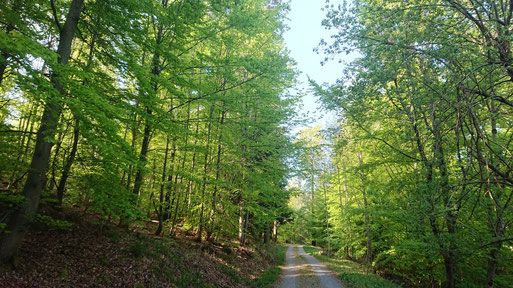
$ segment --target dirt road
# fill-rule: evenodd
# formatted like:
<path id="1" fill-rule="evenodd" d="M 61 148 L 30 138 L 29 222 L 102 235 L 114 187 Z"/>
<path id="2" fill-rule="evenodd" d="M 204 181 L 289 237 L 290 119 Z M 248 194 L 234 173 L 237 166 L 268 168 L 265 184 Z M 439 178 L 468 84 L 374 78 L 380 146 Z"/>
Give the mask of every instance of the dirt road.
<path id="1" fill-rule="evenodd" d="M 321 287 L 328 288 L 344 287 L 341 283 L 330 270 L 316 259 L 306 253 L 301 245 L 290 245 L 287 251 L 285 267 L 283 268 L 282 275 L 276 286 L 278 288 L 297 288 L 308 287 L 317 288 Z"/>

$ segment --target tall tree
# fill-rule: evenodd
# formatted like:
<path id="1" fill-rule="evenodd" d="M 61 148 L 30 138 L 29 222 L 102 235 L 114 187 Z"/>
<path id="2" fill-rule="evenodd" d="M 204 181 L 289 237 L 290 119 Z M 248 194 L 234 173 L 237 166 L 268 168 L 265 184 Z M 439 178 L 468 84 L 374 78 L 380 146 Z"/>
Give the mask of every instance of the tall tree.
<path id="1" fill-rule="evenodd" d="M 11 232 L 3 236 L 0 252 L 2 262 L 7 262 L 11 261 L 15 255 L 23 237 L 28 228 L 27 225 L 35 214 L 37 210 L 49 160 L 52 144 L 62 107 L 62 99 L 65 95 L 64 87 L 60 79 L 66 79 L 70 75 L 66 75 L 63 69 L 67 64 L 71 54 L 71 46 L 82 10 L 84 2 L 83 0 L 73 0 L 70 5 L 66 20 L 62 27 L 59 23 L 59 19 L 55 19 L 57 25 L 59 29 L 59 42 L 57 50 L 58 59 L 58 63 L 52 71 L 51 82 L 55 90 L 47 99 L 40 125 L 37 133 L 36 144 L 31 162 L 30 169 L 23 190 L 23 194 L 26 198 L 26 203 L 16 212 L 11 215 L 6 228 Z"/>

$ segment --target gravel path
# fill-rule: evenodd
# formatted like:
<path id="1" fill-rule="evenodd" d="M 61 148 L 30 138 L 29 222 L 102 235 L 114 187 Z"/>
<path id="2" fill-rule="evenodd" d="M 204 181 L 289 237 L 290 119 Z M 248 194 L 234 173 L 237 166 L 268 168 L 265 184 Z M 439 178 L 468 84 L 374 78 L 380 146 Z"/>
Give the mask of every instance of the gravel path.
<path id="1" fill-rule="evenodd" d="M 290 245 L 287 251 L 286 258 L 286 264 L 283 270 L 281 278 L 276 287 L 281 288 L 299 288 L 303 287 L 320 288 L 338 288 L 336 287 L 345 288 L 342 284 L 328 268 L 316 259 L 306 253 L 301 245 L 293 246 L 295 245 Z"/>
<path id="2" fill-rule="evenodd" d="M 279 288 L 295 288 L 299 287 L 298 284 L 298 273 L 296 265 L 296 259 L 294 251 L 294 246 L 289 244 L 286 254 L 285 267 L 282 268 L 282 274 L 280 282 Z"/>

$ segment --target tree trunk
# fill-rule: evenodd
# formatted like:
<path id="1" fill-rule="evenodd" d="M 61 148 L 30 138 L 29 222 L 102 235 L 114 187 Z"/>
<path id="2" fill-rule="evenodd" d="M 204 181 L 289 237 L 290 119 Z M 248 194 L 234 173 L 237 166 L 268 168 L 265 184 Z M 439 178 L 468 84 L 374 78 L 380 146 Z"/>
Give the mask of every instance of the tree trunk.
<path id="1" fill-rule="evenodd" d="M 487 175 L 488 179 L 486 179 L 487 187 L 490 200 L 488 200 L 494 204 L 489 206 L 494 206 L 488 208 L 489 228 L 495 239 L 502 239 L 506 236 L 504 234 L 506 227 L 503 214 L 505 207 L 501 200 L 502 196 L 501 191 L 493 192 L 498 189 L 493 189 L 491 184 L 497 180 L 495 175 L 494 179 L 490 179 L 493 174 L 491 175 L 489 167 L 486 167 L 488 172 Z M 485 285 L 486 288 L 490 288 L 494 287 L 494 280 L 499 262 L 499 256 L 503 243 L 498 241 L 497 243 L 493 244 L 489 253 L 489 256 L 487 272 L 487 277 Z M 496 115 L 498 111 L 495 104 L 495 100 L 491 99 L 490 107 L 491 125 L 491 129 L 492 141 L 497 144 L 498 142 Z M 491 164 L 494 165 L 498 162 L 492 151 L 490 158 Z M 495 213 L 496 220 L 493 222 L 493 213 Z M 497 185 L 499 183 L 493 183 Z"/>
<path id="2" fill-rule="evenodd" d="M 327 202 L 327 190 L 326 183 L 324 183 L 323 186 L 324 193 L 325 211 L 326 226 L 326 230 L 328 245 L 328 257 L 330 257 L 331 247 L 330 237 L 329 222 L 329 218 Z"/>
<path id="3" fill-rule="evenodd" d="M 362 165 L 363 165 L 363 158 L 362 153 L 358 155 L 360 166 L 360 176 L 362 188 L 362 193 L 364 204 L 365 229 L 366 231 L 366 262 L 368 263 L 372 263 L 372 251 L 370 235 L 370 227 L 369 229 L 370 221 L 368 211 L 368 205 L 365 186 L 365 178 Z"/>
<path id="4" fill-rule="evenodd" d="M 45 183 L 49 180 L 45 178 L 45 182 L 43 185 L 43 189 L 48 186 L 47 190 L 51 192 L 54 188 L 56 183 L 55 177 L 56 179 L 56 168 L 58 160 L 58 158 L 64 139 L 65 136 L 68 132 L 69 127 L 69 123 L 67 123 L 65 128 L 64 131 L 60 131 L 57 137 L 57 139 L 55 147 L 53 150 L 54 151 L 53 160 L 50 165 L 51 169 L 51 176 L 50 183 Z"/>
<path id="5" fill-rule="evenodd" d="M 336 164 L 337 182 L 339 198 L 339 205 L 341 218 L 341 222 L 344 223 L 344 207 L 342 199 L 342 186 L 340 174 L 340 169 L 338 161 Z M 349 246 L 346 237 L 346 244 L 344 248 L 344 252 L 348 258 L 349 254 Z M 344 180 L 344 191 L 346 191 L 345 177 Z M 342 226 L 342 236 L 345 232 Z M 346 193 L 346 205 L 347 203 L 347 191 Z M 348 222 L 348 226 L 350 225 Z"/>
<path id="6" fill-rule="evenodd" d="M 134 122 L 136 123 L 134 127 L 132 127 L 132 133 L 131 146 L 134 150 L 135 149 L 138 133 L 141 123 L 141 119 L 137 119 L 137 114 L 138 113 L 134 112 Z M 128 175 L 126 184 L 126 188 L 129 192 L 131 184 L 134 170 L 134 165 L 130 164 L 129 167 Z M 137 108 L 139 104 L 137 102 L 136 106 Z"/>
<path id="7" fill-rule="evenodd" d="M 140 153 L 139 158 L 139 162 L 137 166 L 136 176 L 134 182 L 133 194 L 139 196 L 141 187 L 142 185 L 144 169 L 146 162 L 147 153 L 149 148 L 151 129 L 151 122 L 152 110 L 149 103 L 146 107 L 146 113 L 148 118 L 146 119 L 145 124 L 143 135 L 143 139 Z M 161 72 L 160 63 L 160 58 L 159 47 L 162 41 L 163 33 L 163 26 L 161 23 L 158 28 L 156 42 L 156 47 L 155 52 L 153 56 L 152 63 L 152 69 L 151 74 L 155 77 L 159 77 Z M 152 97 L 156 97 L 158 90 L 158 85 L 155 79 L 152 82 L 153 89 L 153 93 Z"/>
<path id="8" fill-rule="evenodd" d="M 144 168 L 146 163 L 146 158 L 149 147 L 151 128 L 149 122 L 151 120 L 147 120 L 144 128 L 142 144 L 139 156 L 139 162 L 136 167 L 136 175 L 134 181 L 134 186 L 132 194 L 139 196 L 141 187 L 142 185 Z M 147 112 L 148 117 L 151 117 L 151 109 L 147 108 L 146 112 Z"/>
<path id="9" fill-rule="evenodd" d="M 434 143 L 433 148 L 435 164 L 439 171 L 440 175 L 439 180 L 440 190 L 440 195 L 442 195 L 443 203 L 446 210 L 445 215 L 445 220 L 447 227 L 447 231 L 449 235 L 448 243 L 442 245 L 444 252 L 442 251 L 446 273 L 446 278 L 444 286 L 448 288 L 452 288 L 455 287 L 456 281 L 456 263 L 455 254 L 456 248 L 454 236 L 456 235 L 456 227 L 457 217 L 454 212 L 451 188 L 449 187 L 448 170 L 445 158 L 443 146 L 443 141 L 441 127 L 442 124 L 438 118 L 435 112 L 437 109 L 433 108 L 432 116 Z"/>
<path id="10" fill-rule="evenodd" d="M 31 121 L 33 115 L 37 114 L 37 105 L 33 104 L 29 111 L 30 111 L 28 116 L 25 121 L 24 125 L 25 126 L 21 125 L 23 121 L 20 121 L 20 127 L 26 133 L 23 133 L 20 142 L 18 152 L 19 150 L 18 157 L 19 161 L 16 162 L 12 172 L 11 178 L 10 182 L 12 183 L 17 180 L 18 174 L 19 166 L 23 161 L 24 158 L 27 153 L 29 144 L 31 137 L 33 129 L 33 121 Z M 27 146 L 25 146 L 25 141 L 27 138 Z M 30 133 L 27 133 L 29 130 L 29 124 L 30 126 Z"/>
<path id="11" fill-rule="evenodd" d="M 244 207 L 244 203 L 242 200 L 239 209 L 239 222 L 238 220 L 239 228 L 238 236 L 239 240 L 239 243 L 242 247 L 245 243 L 245 239 L 246 237 L 245 230 L 245 217 L 244 213 L 245 211 Z"/>
<path id="12" fill-rule="evenodd" d="M 195 135 L 194 146 L 194 150 L 191 163 L 191 173 L 193 173 L 195 168 L 197 151 L 198 134 L 199 130 L 199 121 L 196 122 Z M 188 214 L 191 210 L 192 201 L 193 183 L 192 179 L 191 178 L 188 183 L 187 190 L 188 197 L 187 198 L 187 211 L 186 216 L 192 217 L 192 214 Z"/>
<path id="13" fill-rule="evenodd" d="M 207 135 L 205 155 L 204 159 L 203 174 L 202 192 L 201 197 L 200 218 L 198 230 L 197 241 L 200 242 L 202 241 L 202 235 L 204 223 L 203 222 L 204 211 L 205 201 L 206 183 L 207 177 L 207 170 L 209 151 L 210 138 L 211 134 L 212 123 L 212 119 L 214 108 L 214 104 L 212 104 L 210 110 Z"/>
<path id="14" fill-rule="evenodd" d="M 223 106 L 223 110 L 221 113 L 220 125 L 221 125 L 219 133 L 217 149 L 216 168 L 216 174 L 215 179 L 216 183 L 214 185 L 211 209 L 210 220 L 210 227 L 208 231 L 207 232 L 207 239 L 210 239 L 211 236 L 214 231 L 215 227 L 215 219 L 217 200 L 216 201 L 218 187 L 217 182 L 219 179 L 220 170 L 220 166 L 222 150 L 221 139 L 222 141 L 222 126 L 224 123 L 226 113 L 224 110 L 224 104 Z"/>
<path id="15" fill-rule="evenodd" d="M 62 207 L 62 202 L 66 184 L 74 159 L 78 149 L 79 135 L 79 122 L 77 119 L 75 122 L 74 134 L 72 146 L 72 149 L 70 153 L 63 168 L 63 171 L 60 179 L 59 182 L 57 190 L 57 195 L 58 205 Z"/>
<path id="16" fill-rule="evenodd" d="M 19 247 L 22 239 L 28 228 L 28 224 L 36 214 L 38 206 L 52 147 L 52 140 L 55 136 L 55 132 L 57 127 L 62 105 L 59 100 L 50 96 L 45 105 L 40 127 L 37 133 L 36 144 L 32 158 L 30 168 L 23 191 L 26 201 L 20 209 L 14 212 L 7 223 L 7 230 L 11 232 L 7 234 L 2 238 L 0 253 L 0 258 L 3 263 L 12 263 Z M 59 42 L 57 52 L 59 58 L 58 60 L 61 65 L 67 65 L 71 52 L 71 46 L 83 6 L 85 0 L 72 0 L 71 5 L 64 24 L 60 32 Z M 52 71 L 51 82 L 60 95 L 64 97 L 64 89 L 58 79 L 57 71 Z"/>
<path id="17" fill-rule="evenodd" d="M 275 244 L 277 242 L 278 226 L 278 221 L 276 220 L 274 220 L 273 227 L 273 234 L 272 239 Z"/>
<path id="18" fill-rule="evenodd" d="M 162 174 L 161 181 L 159 197 L 158 222 L 158 227 L 155 233 L 155 235 L 159 236 L 161 232 L 163 227 L 163 219 L 164 191 L 166 175 L 167 162 L 168 158 L 169 148 L 169 141 L 170 143 L 169 136 L 166 139 L 166 144 Z"/>
<path id="19" fill-rule="evenodd" d="M 272 230 L 270 223 L 266 223 L 264 227 L 264 244 L 269 244 L 271 237 L 271 228 Z"/>

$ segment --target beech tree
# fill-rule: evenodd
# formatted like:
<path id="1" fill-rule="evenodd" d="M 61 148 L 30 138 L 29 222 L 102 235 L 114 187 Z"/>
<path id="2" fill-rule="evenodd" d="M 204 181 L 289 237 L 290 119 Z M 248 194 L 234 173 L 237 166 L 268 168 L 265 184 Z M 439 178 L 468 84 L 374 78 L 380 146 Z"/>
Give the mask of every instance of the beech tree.
<path id="1" fill-rule="evenodd" d="M 339 135 L 334 143 L 336 153 L 331 160 L 339 167 L 332 176 L 332 198 L 340 201 L 332 203 L 332 209 L 342 211 L 333 231 L 340 233 L 339 252 L 348 256 L 364 259 L 376 269 L 401 277 L 415 285 L 457 287 L 459 283 L 490 287 L 507 285 L 511 280 L 512 271 L 507 263 L 511 233 L 508 224 L 513 212 L 506 204 L 511 198 L 508 168 L 511 164 L 510 146 L 511 78 L 509 74 L 510 56 L 508 34 L 511 18 L 509 1 L 407 1 L 356 1 L 335 7 L 328 2 L 325 26 L 339 31 L 330 42 L 322 41 L 319 49 L 325 53 L 327 60 L 339 57 L 340 53 L 358 51 L 360 55 L 347 69 L 338 84 L 327 86 L 311 83 L 326 108 L 340 112 Z M 344 190 L 348 192 L 347 200 L 339 200 Z"/>
<path id="2" fill-rule="evenodd" d="M 288 197 L 285 184 L 289 171 L 286 161 L 291 148 L 287 122 L 294 114 L 295 99 L 286 93 L 294 82 L 295 72 L 282 42 L 283 22 L 287 7 L 273 1 L 254 0 L 242 1 L 144 1 L 122 0 L 96 1 L 27 1 L 6 1 L 1 4 L 0 61 L 1 97 L 0 180 L 8 184 L 0 192 L 2 249 L 2 262 L 11 262 L 32 218 L 37 215 L 40 199 L 58 209 L 76 207 L 99 214 L 104 221 L 116 221 L 125 226 L 138 221 L 156 219 L 159 223 L 155 234 L 173 236 L 182 228 L 196 232 L 199 242 L 243 235 L 244 241 L 269 241 L 271 228 L 285 210 Z M 24 157 L 24 153 L 33 153 L 32 161 Z"/>

